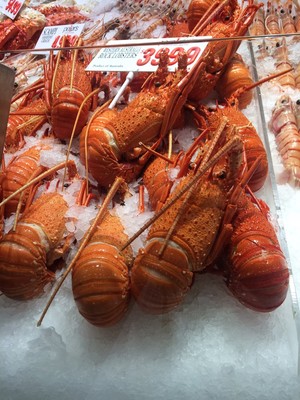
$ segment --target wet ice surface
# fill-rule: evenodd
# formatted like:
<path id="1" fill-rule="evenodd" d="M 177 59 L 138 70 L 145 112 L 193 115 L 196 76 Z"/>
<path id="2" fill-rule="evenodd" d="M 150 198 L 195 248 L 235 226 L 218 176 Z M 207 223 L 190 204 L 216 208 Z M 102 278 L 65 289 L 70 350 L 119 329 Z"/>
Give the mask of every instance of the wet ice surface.
<path id="1" fill-rule="evenodd" d="M 91 326 L 79 315 L 72 296 L 70 277 L 66 281 L 49 310 L 41 327 L 37 328 L 36 323 L 49 297 L 51 286 L 47 287 L 46 294 L 39 299 L 21 303 L 0 296 L 0 399 L 11 400 L 70 399 L 77 400 L 111 399 L 115 400 L 156 399 L 198 399 L 293 400 L 299 398 L 300 386 L 297 370 L 297 340 L 290 295 L 279 309 L 271 313 L 262 314 L 246 309 L 230 295 L 221 277 L 206 274 L 197 276 L 194 284 L 185 301 L 176 311 L 159 317 L 146 315 L 139 310 L 133 300 L 126 317 L 116 327 L 101 329 Z M 285 228 L 292 265 L 297 265 L 297 244 L 294 239 L 298 237 L 297 208 L 299 194 L 286 184 L 278 185 L 283 215 L 278 223 Z M 245 112 L 254 125 L 259 126 L 258 110 L 250 106 Z M 262 195 L 276 214 L 269 181 Z M 107 19 L 115 16 L 113 8 L 98 3 L 99 10 L 103 6 Z M 274 159 L 276 177 L 280 170 L 280 162 Z M 127 208 L 120 208 L 119 213 L 125 219 L 128 212 Z M 135 214 L 132 225 L 137 224 L 137 219 L 145 218 Z M 136 204 L 136 196 L 132 196 L 128 203 Z M 273 103 L 266 107 L 266 118 Z M 128 233 L 132 234 L 133 227 L 127 226 Z M 270 134 L 270 147 L 275 145 Z M 296 282 L 300 283 L 298 275 L 294 272 Z M 265 99 L 271 98 L 270 94 L 264 94 Z"/>
<path id="2" fill-rule="evenodd" d="M 105 329 L 98 329 L 90 325 L 79 316 L 73 300 L 69 280 L 58 295 L 39 329 L 35 325 L 48 296 L 26 303 L 17 303 L 2 296 L 0 300 L 1 312 L 0 341 L 0 376 L 1 398 L 6 399 L 109 399 L 181 399 L 185 397 L 192 399 L 294 399 L 300 388 L 297 378 L 293 331 L 294 330 L 289 301 L 272 314 L 261 314 L 245 309 L 228 293 L 222 280 L 218 276 L 203 275 L 198 277 L 184 304 L 177 310 L 165 316 L 156 317 L 143 314 L 133 302 L 126 318 L 116 327 Z"/>

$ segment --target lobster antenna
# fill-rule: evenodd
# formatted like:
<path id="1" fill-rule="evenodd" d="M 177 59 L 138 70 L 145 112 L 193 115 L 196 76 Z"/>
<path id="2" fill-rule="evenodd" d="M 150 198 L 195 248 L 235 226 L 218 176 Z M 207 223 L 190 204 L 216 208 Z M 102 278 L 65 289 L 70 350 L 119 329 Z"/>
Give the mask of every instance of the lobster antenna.
<path id="1" fill-rule="evenodd" d="M 12 99 L 11 103 L 13 103 L 24 95 L 31 92 L 31 91 L 39 89 L 44 87 L 44 83 L 43 78 L 41 78 L 37 80 L 37 81 L 30 85 L 25 89 L 21 92 L 15 95 Z"/>
<path id="2" fill-rule="evenodd" d="M 76 254 L 67 268 L 52 294 L 45 307 L 37 323 L 37 326 L 40 326 L 45 316 L 57 293 L 71 270 L 81 254 L 82 251 L 90 239 L 91 236 L 94 232 L 98 224 L 102 221 L 105 216 L 109 204 L 118 190 L 121 184 L 124 183 L 124 179 L 119 177 L 118 177 L 113 184 L 110 189 L 93 222 L 87 231 L 84 236 L 81 244 Z"/>
<path id="3" fill-rule="evenodd" d="M 29 181 L 9 196 L 3 200 L 0 204 L 0 208 L 13 198 L 26 189 L 30 186 L 36 183 L 62 168 L 67 164 L 69 169 L 71 170 L 75 168 L 75 164 L 73 160 L 69 160 L 68 162 L 63 162 L 57 165 L 42 173 L 35 178 Z"/>
<path id="4" fill-rule="evenodd" d="M 164 242 L 161 248 L 158 253 L 158 257 L 161 257 L 168 244 L 169 241 L 179 221 L 182 216 L 191 197 L 194 193 L 197 188 L 197 185 L 193 185 L 187 193 L 186 197 L 185 197 L 181 206 L 179 209 L 175 219 L 168 231 Z M 200 168 L 208 162 L 211 155 L 216 146 L 217 143 L 220 137 L 223 132 L 228 120 L 227 118 L 223 117 L 211 143 L 200 164 Z M 234 128 L 233 128 L 230 133 L 231 134 Z"/>
<path id="5" fill-rule="evenodd" d="M 54 86 L 58 69 L 60 60 L 61 58 L 62 50 L 59 50 L 58 52 L 54 70 L 53 75 L 51 87 L 51 95 L 53 95 L 54 91 Z M 65 45 L 66 37 L 64 36 L 63 35 L 61 47 L 65 47 Z M 52 52 L 51 52 L 52 54 L 54 53 Z"/>
<path id="6" fill-rule="evenodd" d="M 100 88 L 95 89 L 95 90 L 85 97 L 80 106 L 74 123 L 73 128 L 70 139 L 67 151 L 66 162 L 70 159 L 69 158 L 71 148 L 75 133 L 76 128 L 78 123 L 79 117 L 83 107 L 88 100 L 94 95 L 101 90 L 100 89 Z M 62 188 L 63 190 L 65 180 L 66 178 L 66 171 L 67 167 L 65 167 L 64 174 L 62 182 Z"/>
<path id="7" fill-rule="evenodd" d="M 239 94 L 239 92 L 242 92 L 250 90 L 264 83 L 273 79 L 275 79 L 294 70 L 294 68 L 292 67 L 285 70 L 268 76 L 250 85 L 246 86 L 243 87 L 236 90 L 231 97 L 233 97 Z"/>
<path id="8" fill-rule="evenodd" d="M 191 33 L 192 36 L 198 36 L 201 31 L 209 24 L 218 13 L 228 2 L 230 1 L 226 0 L 219 4 L 217 2 L 213 2 L 212 4 L 206 11 L 193 29 Z"/>
<path id="9" fill-rule="evenodd" d="M 20 195 L 15 215 L 13 227 L 13 231 L 17 230 L 16 229 L 17 221 L 18 221 L 20 212 L 21 212 L 22 202 L 25 192 L 25 189 Z M 29 178 L 29 182 L 31 180 L 40 173 L 44 171 L 44 168 L 40 166 L 37 170 L 33 172 Z M 25 208 L 26 210 L 26 205 Z"/>
<path id="10" fill-rule="evenodd" d="M 72 65 L 71 69 L 70 84 L 70 90 L 72 93 L 73 89 L 74 75 L 75 67 L 79 50 L 77 47 L 72 54 Z M 82 38 L 78 38 L 76 45 L 79 46 L 81 46 L 83 42 Z"/>
<path id="11" fill-rule="evenodd" d="M 154 216 L 140 229 L 124 244 L 120 251 L 122 251 L 127 247 L 143 232 L 151 225 L 169 208 L 186 192 L 193 186 L 195 182 L 205 174 L 217 161 L 233 147 L 240 143 L 240 138 L 237 136 L 235 136 L 227 142 L 222 149 L 221 149 L 209 160 L 207 164 L 199 168 L 199 169 L 192 179 L 182 188 L 180 192 L 179 192 L 162 207 L 158 213 Z"/>
<path id="12" fill-rule="evenodd" d="M 168 154 L 168 157 L 167 157 L 160 153 L 154 150 L 150 147 L 146 145 L 142 142 L 139 142 L 139 146 L 143 147 L 145 149 L 150 153 L 155 156 L 160 158 L 166 161 L 167 162 L 172 164 L 173 162 L 170 158 Z"/>
<path id="13" fill-rule="evenodd" d="M 168 158 L 170 159 L 172 155 L 172 150 L 173 138 L 173 134 L 172 130 L 170 130 L 168 136 Z"/>

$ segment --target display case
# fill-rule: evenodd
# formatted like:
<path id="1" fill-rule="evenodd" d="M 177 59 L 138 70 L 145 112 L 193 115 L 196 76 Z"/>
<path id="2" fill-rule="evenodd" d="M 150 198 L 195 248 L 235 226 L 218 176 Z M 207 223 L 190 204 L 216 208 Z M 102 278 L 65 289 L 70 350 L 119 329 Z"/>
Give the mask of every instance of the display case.
<path id="1" fill-rule="evenodd" d="M 182 302 L 173 310 L 159 315 L 146 314 L 132 297 L 122 319 L 112 326 L 98 327 L 91 324 L 78 312 L 72 289 L 72 275 L 67 275 L 39 326 L 37 325 L 49 299 L 68 266 L 76 256 L 76 252 L 98 211 L 99 193 L 102 193 L 101 205 L 107 191 L 98 192 L 96 179 L 90 176 L 90 184 L 97 196 L 84 210 L 77 205 L 71 188 L 77 193 L 86 174 L 85 166 L 79 158 L 80 146 L 79 137 L 74 139 L 69 157 L 77 166 L 77 182 L 66 185 L 64 190 L 71 199 L 68 215 L 68 234 L 71 238 L 65 250 L 63 268 L 55 270 L 55 282 L 46 284 L 43 293 L 30 300 L 14 300 L 2 294 L 0 298 L 0 388 L 3 399 L 106 399 L 225 399 L 297 399 L 300 390 L 299 371 L 299 302 L 300 294 L 299 249 L 296 230 L 299 212 L 299 188 L 288 182 L 272 129 L 272 115 L 277 99 L 284 94 L 290 95 L 295 103 L 300 96 L 300 88 L 283 85 L 277 80 L 272 80 L 254 88 L 251 103 L 242 111 L 256 129 L 266 149 L 269 171 L 263 187 L 254 193 L 258 199 L 265 201 L 269 209 L 269 219 L 274 227 L 289 270 L 289 288 L 284 302 L 272 312 L 259 312 L 246 307 L 230 292 L 223 274 L 215 268 L 194 273 L 193 282 Z M 93 33 L 105 27 L 108 31 L 97 38 L 82 46 L 91 59 L 102 48 L 112 48 L 109 40 L 118 37 L 123 49 L 146 36 L 163 37 L 166 32 L 166 23 L 171 14 L 173 22 L 183 18 L 190 2 L 175 1 L 157 2 L 126 2 L 122 1 L 98 2 L 81 1 L 66 3 L 68 7 L 78 7 L 83 16 L 99 22 Z M 279 70 L 274 57 L 279 43 L 287 42 L 291 66 L 296 70 L 300 61 L 298 47 L 299 34 L 275 34 L 265 33 L 256 37 L 248 33 L 247 39 L 241 38 L 238 50 L 249 69 L 254 82 Z M 45 95 L 43 81 L 46 76 L 46 90 L 49 85 L 47 79 L 55 73 L 50 63 L 53 49 L 12 51 L 8 49 L 0 51 L 3 64 L 16 68 L 17 91 L 23 90 L 41 78 L 41 86 L 37 89 Z M 52 117 L 47 116 L 34 135 L 24 136 L 24 142 L 12 151 L 4 151 L 3 157 L 6 165 L 33 146 L 39 146 L 41 164 L 45 170 L 65 161 L 70 140 L 52 136 Z M 139 191 L 142 181 L 140 175 L 130 183 L 123 198 L 114 200 L 115 213 L 123 222 L 126 234 L 131 237 L 154 215 L 145 192 L 145 210 L 139 208 Z M 173 129 L 173 144 L 176 149 L 186 150 L 200 133 L 188 109 L 185 124 Z M 98 104 L 103 105 L 107 95 L 112 99 L 122 85 L 117 74 L 113 72 L 101 76 L 102 91 L 98 98 Z M 56 172 L 52 180 L 42 181 L 34 196 L 39 197 L 44 192 L 55 192 L 65 178 L 63 169 Z M 138 95 L 132 90 L 119 98 L 117 108 L 124 109 Z M 134 257 L 145 244 L 147 229 L 132 244 Z M 215 106 L 218 95 L 213 89 L 208 97 L 200 101 L 208 107 Z M 12 227 L 14 220 L 13 216 L 5 218 L 5 233 Z M 38 105 L 35 109 L 37 119 L 42 113 Z M 33 1 L 28 5 L 34 7 L 43 2 Z M 206 39 L 208 43 L 217 43 L 218 39 Z M 89 20 L 86 26 L 94 25 Z"/>

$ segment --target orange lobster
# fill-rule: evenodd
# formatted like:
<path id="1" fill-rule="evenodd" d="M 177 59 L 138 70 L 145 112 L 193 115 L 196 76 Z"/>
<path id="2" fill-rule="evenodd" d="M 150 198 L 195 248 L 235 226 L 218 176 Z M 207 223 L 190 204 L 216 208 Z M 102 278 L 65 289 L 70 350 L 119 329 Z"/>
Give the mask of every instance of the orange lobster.
<path id="1" fill-rule="evenodd" d="M 132 292 L 138 304 L 147 312 L 155 314 L 168 312 L 182 302 L 193 281 L 193 272 L 203 270 L 213 262 L 228 239 L 231 231 L 230 224 L 231 215 L 238 197 L 239 189 L 238 181 L 244 169 L 242 161 L 243 147 L 241 140 L 237 136 L 229 140 L 219 154 L 223 157 L 212 167 L 212 150 L 217 141 L 212 142 L 212 146 L 203 157 L 198 172 L 192 171 L 178 184 L 158 214 L 159 218 L 152 224 L 145 248 L 140 250 L 135 260 L 131 273 Z M 223 131 L 226 121 L 225 117 L 216 134 L 218 138 Z M 196 174 L 203 174 L 203 177 L 194 186 Z M 182 190 L 186 190 L 186 187 L 190 188 L 182 196 Z M 211 170 L 203 172 L 205 167 Z M 224 155 L 229 150 L 228 156 Z"/>
<path id="2" fill-rule="evenodd" d="M 216 3 L 221 4 L 213 0 L 192 0 L 189 5 L 187 13 L 188 22 L 189 30 L 192 31 L 200 20 L 204 17 L 203 16 L 208 14 L 208 10 L 211 10 L 211 7 Z M 238 4 L 236 0 L 231 1 L 226 3 L 228 3 L 223 9 L 222 13 L 226 15 L 232 14 L 237 8 Z"/>
<path id="3" fill-rule="evenodd" d="M 253 200 L 243 192 L 237 204 L 237 212 L 232 222 L 233 230 L 226 252 L 226 267 L 222 262 L 227 286 L 233 294 L 243 305 L 256 311 L 265 312 L 269 312 L 280 306 L 286 298 L 289 280 L 289 272 L 286 260 L 279 244 L 274 228 L 268 219 L 266 213 L 266 205 L 261 200 Z"/>
<path id="4" fill-rule="evenodd" d="M 33 203 L 23 215 L 16 227 L 15 231 L 11 231 L 5 235 L 0 243 L 0 290 L 8 297 L 18 300 L 24 300 L 31 299 L 41 294 L 46 284 L 54 280 L 55 274 L 48 268 L 56 259 L 62 255 L 63 247 L 60 250 L 59 246 L 62 241 L 65 230 L 65 214 L 68 208 L 66 202 L 60 194 L 56 193 L 45 194 Z"/>
<path id="5" fill-rule="evenodd" d="M 14 152 L 22 147 L 22 144 L 24 144 L 24 136 L 34 136 L 39 128 L 41 128 L 44 123 L 47 122 L 47 108 L 44 101 L 41 97 L 38 96 L 29 101 L 27 100 L 24 105 L 20 105 L 16 111 L 10 113 L 8 121 L 5 142 L 5 150 L 8 152 Z"/>
<path id="6" fill-rule="evenodd" d="M 47 21 L 45 16 L 41 13 L 29 7 L 24 9 L 20 12 L 15 20 L 11 20 L 10 18 L 6 18 L 3 22 L 0 23 L 0 50 L 6 49 L 11 50 L 29 48 L 33 46 L 35 42 L 35 34 L 41 32 L 44 27 Z"/>
<path id="7" fill-rule="evenodd" d="M 33 298 L 37 296 L 42 292 L 45 285 L 53 280 L 55 275 L 51 269 L 54 262 L 64 254 L 68 248 L 69 239 L 65 237 L 67 233 L 65 224 L 66 220 L 65 216 L 68 206 L 62 194 L 56 193 L 46 193 L 32 203 L 24 212 L 20 219 L 15 219 L 15 223 L 12 229 L 4 236 L 0 242 L 0 290 L 8 297 L 18 300 L 25 300 Z M 3 200 L 0 205 L 1 213 L 3 210 L 3 206 L 8 203 L 14 197 L 18 197 L 21 192 L 58 170 L 65 167 L 68 168 L 70 178 L 73 178 L 77 173 L 75 165 L 73 161 L 68 161 L 57 165 L 35 177 L 31 176 L 30 181 Z M 34 158 L 30 158 L 29 163 L 35 162 Z"/>
<path id="8" fill-rule="evenodd" d="M 254 82 L 251 76 L 249 69 L 246 65 L 241 55 L 240 56 L 237 52 L 232 58 L 227 65 L 216 86 L 216 90 L 219 96 L 221 101 L 229 98 L 240 88 L 252 85 Z M 253 96 L 252 90 L 245 90 L 237 96 L 238 101 L 238 105 L 240 109 L 244 109 L 251 103 Z"/>
<path id="9" fill-rule="evenodd" d="M 103 109 L 96 110 L 89 122 L 80 135 L 80 158 L 82 163 L 86 165 L 92 175 L 101 186 L 108 187 L 117 176 L 122 177 L 128 182 L 139 174 L 147 158 L 147 154 L 141 157 L 143 150 L 138 147 L 141 141 L 145 144 L 157 146 L 161 139 L 173 125 L 186 100 L 187 95 L 195 80 L 199 69 L 199 61 L 188 74 L 186 70 L 187 60 L 186 52 L 179 55 L 178 70 L 174 73 L 168 73 L 168 55 L 166 51 L 162 51 L 160 55 L 160 62 L 157 72 L 147 80 L 142 90 L 128 106 L 119 112 L 115 110 Z"/>
<path id="10" fill-rule="evenodd" d="M 262 187 L 268 175 L 268 163 L 266 151 L 264 145 L 255 128 L 243 113 L 239 110 L 237 101 L 233 102 L 229 100 L 224 107 L 218 106 L 214 109 L 201 106 L 198 108 L 199 114 L 195 114 L 200 127 L 203 128 L 216 129 L 223 117 L 227 117 L 229 120 L 231 125 L 234 125 L 236 129 L 236 134 L 240 136 L 244 144 L 246 157 L 248 168 L 250 168 L 258 157 L 261 160 L 259 165 L 248 182 L 249 187 L 254 191 L 256 191 Z"/>
<path id="11" fill-rule="evenodd" d="M 132 253 L 129 247 L 123 253 L 119 250 L 127 239 L 127 235 L 124 234 L 122 225 L 118 217 L 114 216 L 107 212 L 103 221 L 98 224 L 95 231 L 81 253 L 72 270 L 72 288 L 75 301 L 79 311 L 87 321 L 96 326 L 107 326 L 115 324 L 123 317 L 127 310 L 130 298 L 129 268 L 132 263 Z"/>
<path id="12" fill-rule="evenodd" d="M 190 23 L 191 35 L 211 36 L 214 38 L 225 38 L 237 36 L 243 36 L 252 22 L 257 10 L 264 4 L 253 4 L 253 1 L 249 1 L 249 5 L 242 9 L 238 5 L 236 0 L 215 1 L 196 25 L 192 17 L 188 15 L 188 20 Z M 236 52 L 241 42 L 240 40 L 226 41 L 221 40 L 209 42 L 203 53 L 203 58 L 204 66 L 199 72 L 197 81 L 189 94 L 189 99 L 196 101 L 206 98 L 215 86 L 225 67 Z"/>
<path id="13" fill-rule="evenodd" d="M 34 8 L 46 17 L 47 22 L 47 26 L 58 25 L 69 25 L 73 24 L 87 21 L 89 18 L 81 13 L 80 9 L 75 6 L 69 6 L 55 5 L 51 4 L 43 4 Z"/>
<path id="14" fill-rule="evenodd" d="M 0 181 L 3 191 L 3 198 L 6 199 L 12 194 L 36 176 L 43 172 L 44 168 L 39 166 L 40 151 L 37 147 L 32 147 L 17 157 L 12 159 L 12 160 L 5 169 L 2 174 Z M 6 203 L 5 208 L 5 216 L 8 217 L 14 212 L 16 212 L 18 204 L 20 200 L 22 205 L 21 212 L 25 204 L 29 194 L 26 192 L 16 196 Z"/>
<path id="15" fill-rule="evenodd" d="M 91 96 L 93 83 L 91 78 L 85 70 L 89 59 L 83 50 L 76 49 L 75 51 L 64 50 L 59 52 L 54 58 L 53 53 L 51 53 L 49 61 L 45 68 L 45 86 L 44 97 L 47 106 L 54 135 L 60 139 L 70 139 L 78 112 L 80 111 L 76 127 L 74 133 L 75 137 L 79 134 L 86 123 L 88 118 L 88 114 L 92 104 L 92 100 Z M 68 45 L 67 37 L 64 39 L 63 47 Z"/>

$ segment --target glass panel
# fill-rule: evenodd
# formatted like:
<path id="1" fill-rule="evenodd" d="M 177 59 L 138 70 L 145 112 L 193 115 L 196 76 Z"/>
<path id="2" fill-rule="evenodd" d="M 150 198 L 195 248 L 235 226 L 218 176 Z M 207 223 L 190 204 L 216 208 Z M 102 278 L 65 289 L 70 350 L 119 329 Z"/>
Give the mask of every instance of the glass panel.
<path id="1" fill-rule="evenodd" d="M 201 226 L 196 217 L 207 205 L 199 206 L 198 197 L 190 208 L 184 208 L 170 239 L 169 257 L 161 272 L 161 256 L 154 253 L 154 268 L 146 270 L 148 282 L 157 280 L 160 286 L 145 299 L 149 314 L 143 310 L 138 281 L 133 283 L 132 257 L 128 249 L 123 253 L 119 250 L 154 214 L 146 187 L 144 211 L 139 203 L 142 185 L 146 183 L 141 155 L 145 155 L 151 146 L 160 153 L 167 153 L 171 141 L 173 152 L 187 151 L 207 125 L 213 132 L 212 109 L 230 108 L 230 123 L 236 109 L 229 90 L 234 80 L 227 82 L 220 55 L 227 44 L 239 53 L 245 64 L 237 64 L 238 78 L 247 85 L 278 71 L 283 60 L 285 68 L 290 63 L 296 73 L 299 63 L 298 34 L 277 34 L 250 32 L 253 36 L 233 38 L 226 37 L 209 39 L 203 66 L 207 71 L 188 99 L 169 90 L 170 83 L 180 78 L 162 73 L 155 79 L 147 73 L 135 74 L 134 80 L 117 101 L 118 117 L 112 112 L 102 115 L 124 82 L 126 75 L 115 71 L 84 72 L 85 67 L 101 48 L 110 49 L 119 48 L 128 59 L 143 38 L 162 38 L 166 33 L 166 20 L 169 28 L 186 29 L 186 24 L 181 25 L 188 2 L 92 2 L 76 1 L 81 11 L 68 9 L 79 24 L 89 15 L 93 22 L 86 22 L 84 43 L 78 51 L 72 34 L 65 43 L 57 36 L 55 41 L 62 50 L 56 55 L 46 47 L 43 55 L 29 49 L 30 42 L 16 50 L 3 45 L 0 55 L 2 63 L 16 69 L 15 95 L 27 93 L 13 102 L 5 147 L 1 181 L 5 198 L 19 186 L 61 163 L 61 168 L 38 181 L 34 190 L 25 192 L 20 203 L 24 231 L 17 227 L 21 248 L 31 249 L 32 255 L 20 255 L 15 244 L 9 257 L 0 241 L 0 258 L 11 257 L 8 263 L 23 262 L 21 274 L 0 265 L 0 282 L 4 293 L 0 298 L 0 352 L 3 366 L 0 378 L 3 396 L 10 399 L 12 387 L 16 398 L 39 398 L 42 387 L 45 400 L 58 391 L 65 398 L 166 398 L 233 398 L 241 393 L 247 397 L 264 398 L 266 384 L 270 394 L 284 393 L 293 398 L 299 387 L 297 376 L 299 361 L 298 341 L 300 329 L 299 318 L 300 279 L 297 262 L 299 254 L 296 238 L 299 189 L 287 183 L 284 168 L 270 124 L 277 99 L 284 94 L 289 95 L 296 108 L 300 90 L 274 79 L 254 89 L 239 123 L 244 128 L 253 124 L 266 150 L 269 172 L 263 185 L 254 195 L 266 203 L 290 272 L 289 289 L 284 303 L 271 312 L 254 311 L 241 303 L 253 301 L 249 291 L 237 287 L 235 297 L 228 287 L 228 257 L 224 252 L 223 235 L 219 244 L 221 251 L 212 264 L 204 257 L 205 268 L 193 260 L 195 242 L 205 241 L 206 232 L 218 212 L 218 203 L 225 207 L 230 188 L 207 190 L 209 206 L 215 200 L 213 211 Z M 76 253 L 114 182 L 114 176 L 122 175 L 129 181 L 128 186 L 123 183 L 108 206 L 112 214 L 101 222 L 95 247 L 86 247 L 82 254 L 91 261 L 88 269 L 80 271 Z M 210 182 L 229 182 L 230 170 L 228 160 L 223 158 L 205 178 Z M 212 141 L 210 132 L 204 131 L 199 149 L 186 164 L 190 174 L 196 163 L 204 158 Z M 5 206 L 5 234 L 13 227 L 17 202 Z M 45 275 L 27 276 L 29 270 L 42 259 L 52 268 Z M 66 277 L 43 319 L 39 320 L 51 295 L 69 266 L 74 268 Z M 48 193 L 40 205 L 42 212 L 25 211 L 25 201 L 43 196 L 44 192 Z M 145 245 L 148 229 L 131 243 L 134 257 Z M 169 120 L 165 118 L 166 98 L 173 96 L 175 100 L 168 109 L 174 126 L 169 139 Z M 7 172 L 29 149 L 29 155 L 9 179 Z M 185 42 L 193 41 L 188 60 L 193 57 L 202 40 L 186 37 Z M 271 248 L 250 236 L 249 242 L 263 248 L 261 258 Z M 208 159 L 212 158 L 229 138 L 221 137 Z M 168 211 L 167 227 L 171 227 L 179 212 Z M 172 167 L 164 179 L 176 178 L 180 166 Z M 158 253 L 165 240 L 155 238 L 152 242 Z M 159 55 L 148 50 L 149 62 L 158 63 Z M 27 167 L 28 177 L 17 182 L 19 171 Z M 271 283 L 265 276 L 257 282 L 254 275 L 254 291 L 263 282 Z M 97 149 L 98 134 L 101 138 L 100 157 L 92 158 Z M 157 300 L 160 287 L 166 288 L 166 299 Z M 242 254 L 239 260 L 244 267 L 250 256 Z M 213 245 L 207 243 L 204 251 L 212 256 Z M 183 219 L 187 230 L 176 235 Z M 217 85 L 214 80 L 220 69 L 224 73 Z M 168 191 L 167 182 L 162 179 L 161 192 Z M 260 311 L 267 311 L 267 301 L 260 304 Z M 57 24 L 61 14 L 50 13 Z M 191 213 L 192 228 L 189 233 L 187 221 Z M 111 39 L 119 40 L 118 47 L 107 42 Z M 96 116 L 103 129 L 92 124 Z M 206 187 L 206 180 L 202 178 L 200 191 Z M 157 232 L 167 230 L 157 224 Z M 177 117 L 174 104 L 180 104 Z M 157 310 L 168 312 L 153 316 Z M 179 55 L 170 51 L 173 60 Z M 67 156 L 69 169 L 64 171 Z M 83 186 L 88 171 L 88 184 Z M 87 145 L 90 157 L 84 154 Z M 163 132 L 164 140 L 157 142 Z M 238 280 L 241 274 L 231 275 Z M 34 90 L 26 91 L 31 84 Z M 87 305 L 89 316 L 84 313 Z M 70 136 L 75 136 L 71 145 Z"/>

